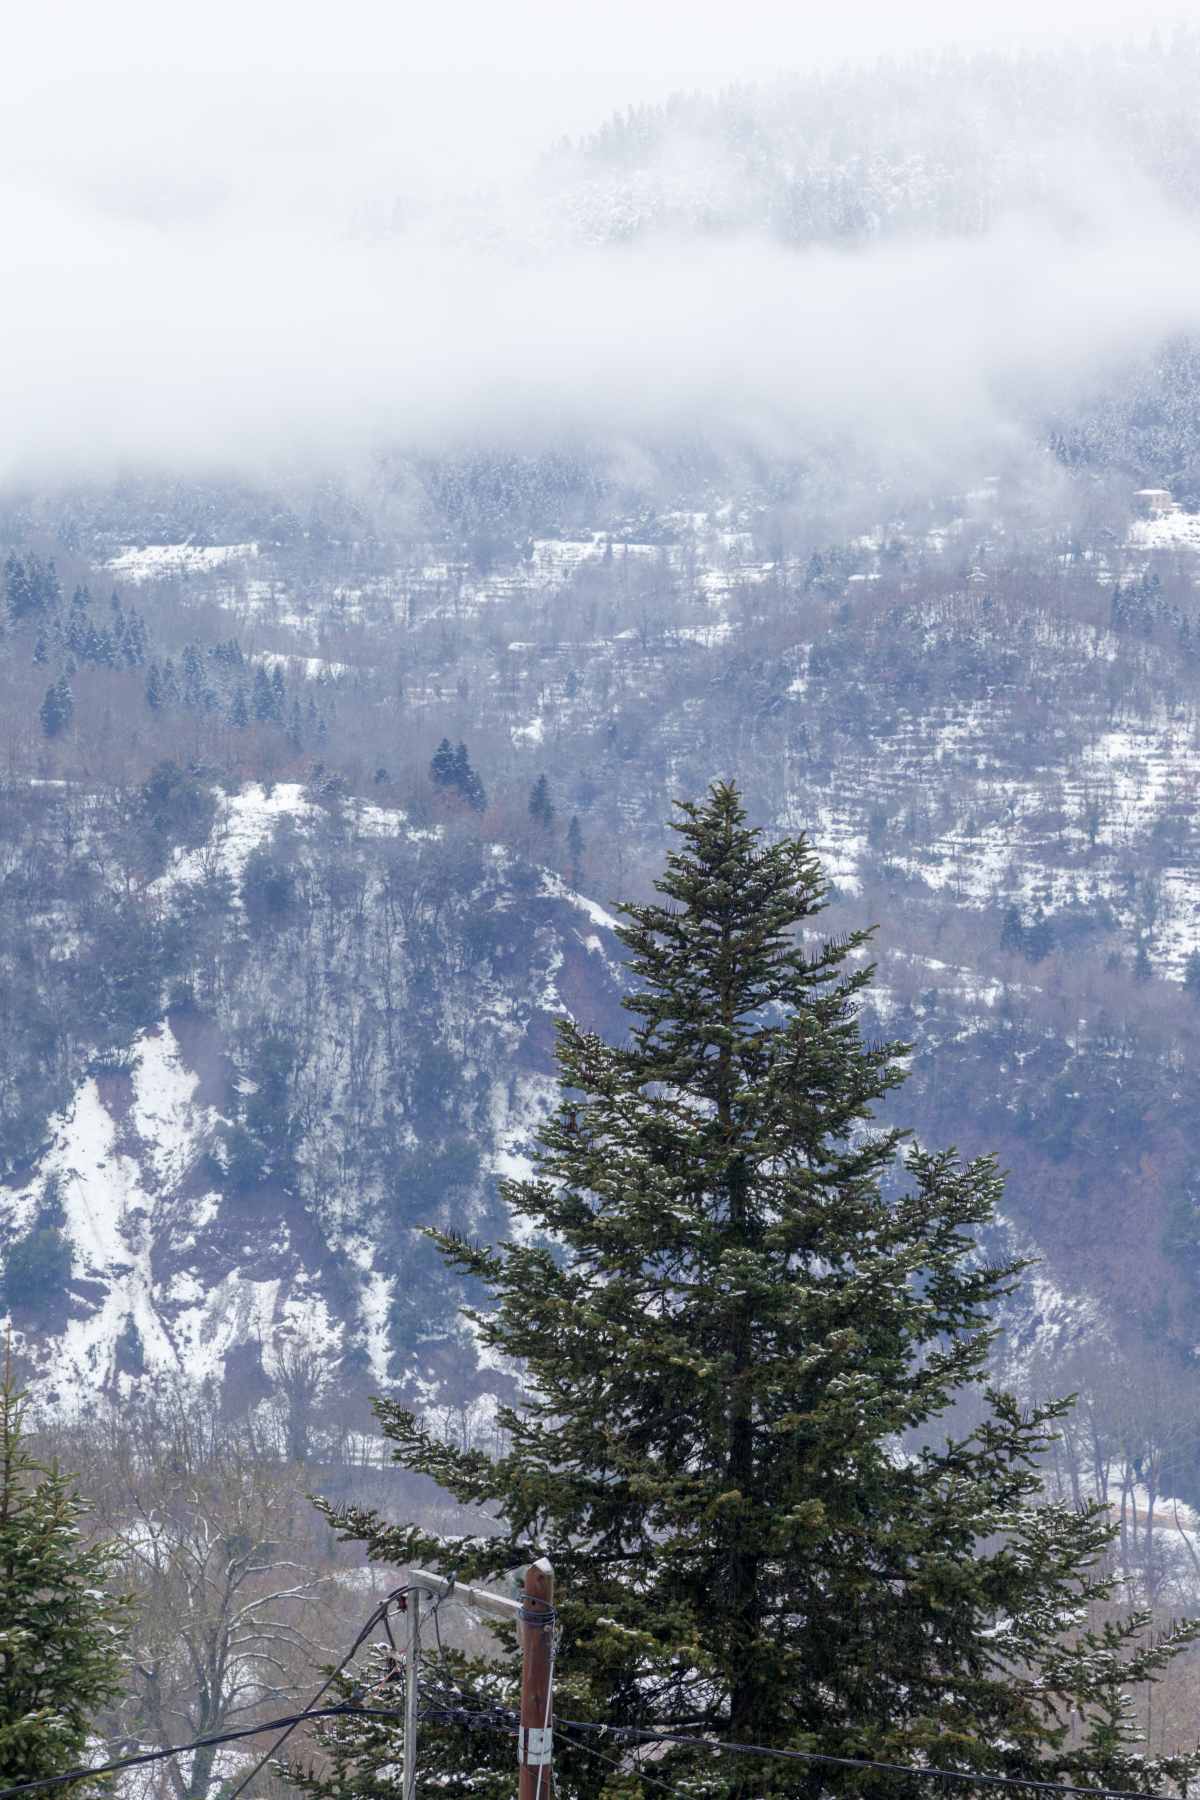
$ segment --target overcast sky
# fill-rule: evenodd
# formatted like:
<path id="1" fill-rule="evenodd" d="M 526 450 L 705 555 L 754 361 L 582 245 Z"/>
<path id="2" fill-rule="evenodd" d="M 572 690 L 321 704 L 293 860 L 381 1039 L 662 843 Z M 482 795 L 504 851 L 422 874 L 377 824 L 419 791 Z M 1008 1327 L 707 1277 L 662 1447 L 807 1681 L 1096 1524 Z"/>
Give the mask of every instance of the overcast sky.
<path id="1" fill-rule="evenodd" d="M 0 279 L 6 324 L 0 339 L 0 475 L 117 461 L 236 457 L 323 443 L 340 455 L 365 434 L 505 431 L 515 422 L 635 435 L 650 423 L 741 416 L 786 441 L 810 397 L 864 430 L 883 404 L 945 436 L 949 408 L 1054 372 L 1078 356 L 1081 315 L 1099 352 L 1191 317 L 1200 271 L 1192 239 L 1136 193 L 1080 252 L 1017 227 L 995 243 L 881 255 L 851 278 L 834 257 L 790 258 L 771 245 L 624 256 L 568 250 L 528 269 L 497 265 L 488 232 L 450 252 L 388 237 L 397 197 L 509 184 L 510 205 L 520 206 L 520 172 L 554 136 L 593 130 L 614 108 L 671 92 L 941 45 L 996 45 L 1143 35 L 1176 13 L 1106 0 L 1016 0 L 992 9 L 927 0 L 471 0 L 183 0 L 43 0 L 6 16 L 0 143 Z M 1090 179 L 1083 205 L 1104 212 L 1122 188 L 1110 171 Z M 1023 271 L 1034 253 L 1048 278 L 1031 290 Z"/>
<path id="2" fill-rule="evenodd" d="M 656 98 L 680 86 L 708 86 L 826 63 L 951 44 L 1008 45 L 1074 37 L 1113 39 L 1182 17 L 1181 8 L 1114 0 L 1016 0 L 966 6 L 945 0 L 618 0 L 203 0 L 107 0 L 42 0 L 40 5 L 9 8 L 5 26 L 5 103 L 37 100 L 65 150 L 104 156 L 104 135 L 136 140 L 142 127 L 152 136 L 161 124 L 161 100 L 150 77 L 257 76 L 262 98 L 310 89 L 309 78 L 363 75 L 373 83 L 395 82 L 392 138 L 459 139 L 476 151 L 481 126 L 503 120 L 502 141 L 488 145 L 489 154 L 520 152 L 559 132 L 583 130 L 628 100 Z M 100 143 L 89 127 L 95 85 L 124 76 Z M 72 104 L 90 118 L 72 123 Z"/>
<path id="3" fill-rule="evenodd" d="M 1005 0 L 1005 4 L 954 4 L 947 0 L 741 0 L 734 6 L 726 0 L 448 0 L 442 4 L 379 0 L 194 0 L 166 6 L 159 0 L 115 0 L 101 7 L 90 0 L 44 0 L 40 6 L 15 9 L 6 23 L 6 81 L 22 68 L 37 75 L 127 69 L 359 71 L 611 71 L 674 77 L 696 72 L 721 75 L 809 64 L 818 57 L 867 54 L 949 42 L 1000 42 L 1077 33 L 1112 35 L 1185 15 L 1185 8 L 1129 5 L 1126 0 Z"/>

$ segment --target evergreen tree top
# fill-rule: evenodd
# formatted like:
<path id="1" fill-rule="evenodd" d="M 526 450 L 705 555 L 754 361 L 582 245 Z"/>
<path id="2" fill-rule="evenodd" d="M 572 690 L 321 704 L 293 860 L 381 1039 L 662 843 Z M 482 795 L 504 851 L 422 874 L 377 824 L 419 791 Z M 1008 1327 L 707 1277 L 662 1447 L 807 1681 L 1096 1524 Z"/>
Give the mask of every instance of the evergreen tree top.
<path id="1" fill-rule="evenodd" d="M 1138 1614 L 1089 1631 L 1079 1621 L 1111 1591 L 1100 1560 L 1113 1532 L 1106 1510 L 1046 1504 L 1038 1469 L 1066 1406 L 1029 1411 L 983 1384 L 997 1305 L 1022 1272 L 981 1255 L 978 1234 L 994 1217 L 1003 1186 L 993 1160 L 910 1146 L 900 1129 L 875 1123 L 874 1107 L 901 1082 L 900 1045 L 862 1043 L 856 1001 L 872 974 L 865 931 L 831 944 L 809 934 L 826 892 L 817 860 L 803 837 L 772 842 L 748 825 L 737 788 L 722 782 L 680 811 L 656 901 L 621 908 L 635 1026 L 619 1046 L 564 1020 L 558 1032 L 562 1101 L 545 1126 L 533 1178 L 502 1187 L 522 1231 L 494 1249 L 434 1233 L 446 1258 L 490 1292 L 492 1306 L 470 1314 L 483 1343 L 524 1374 L 522 1403 L 500 1411 L 511 1447 L 499 1458 L 447 1444 L 391 1402 L 377 1408 L 400 1461 L 496 1519 L 495 1536 L 442 1539 L 350 1508 L 333 1516 L 377 1558 L 485 1578 L 545 1551 L 558 1572 L 562 1711 L 615 1723 L 682 1724 L 734 1739 L 905 1762 L 931 1753 L 958 1768 L 1140 1788 L 1194 1771 L 1196 1759 L 1142 1760 L 1125 1695 L 1200 1634 L 1187 1624 L 1146 1645 Z M 714 1796 L 812 1791 L 787 1767 L 720 1767 L 681 1748 L 655 1767 Z M 981 1423 L 963 1439 L 936 1430 L 952 1401 L 973 1390 Z M 572 1774 L 571 1794 L 596 1793 L 602 1781 Z"/>
<path id="2" fill-rule="evenodd" d="M 24 1428 L 26 1401 L 17 1390 L 7 1355 L 0 1390 L 0 1782 L 9 1784 L 55 1774 L 84 1762 L 94 1713 L 119 1691 L 126 1604 L 105 1592 L 115 1561 L 113 1547 L 86 1543 L 81 1528 L 88 1510 L 61 1473 L 38 1462 L 29 1448 Z"/>

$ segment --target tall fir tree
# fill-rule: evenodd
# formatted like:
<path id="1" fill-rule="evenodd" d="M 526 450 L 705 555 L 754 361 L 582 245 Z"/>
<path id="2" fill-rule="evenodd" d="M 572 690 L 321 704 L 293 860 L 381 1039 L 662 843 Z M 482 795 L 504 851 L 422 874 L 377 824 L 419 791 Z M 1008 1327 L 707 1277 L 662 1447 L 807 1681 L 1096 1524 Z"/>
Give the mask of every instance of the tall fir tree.
<path id="1" fill-rule="evenodd" d="M 495 1249 L 437 1236 L 447 1259 L 491 1293 L 495 1308 L 472 1315 L 485 1346 L 524 1369 L 525 1401 L 501 1414 L 510 1446 L 499 1458 L 446 1444 L 396 1403 L 377 1403 L 398 1462 L 496 1518 L 495 1536 L 448 1538 L 352 1509 L 327 1511 L 373 1558 L 487 1579 L 540 1552 L 553 1558 L 560 1583 L 559 1717 L 667 1728 L 778 1747 L 1141 1788 L 1194 1771 L 1196 1759 L 1142 1759 L 1127 1697 L 1200 1633 L 1186 1624 L 1148 1642 L 1148 1616 L 1116 1612 L 1093 1629 L 1080 1622 L 1112 1592 L 1102 1563 L 1113 1529 L 1102 1505 L 1076 1510 L 1047 1501 L 1036 1469 L 1067 1403 L 1025 1412 L 1011 1395 L 983 1387 L 996 1307 L 1021 1268 L 988 1264 L 977 1247 L 1002 1192 L 995 1164 L 917 1148 L 874 1122 L 874 1108 L 901 1080 L 902 1045 L 862 1043 L 855 1003 L 872 976 L 865 933 L 821 945 L 809 934 L 824 893 L 818 864 L 802 838 L 771 844 L 748 826 L 736 789 L 722 784 L 682 812 L 656 902 L 623 908 L 636 1026 L 615 1046 L 567 1021 L 560 1026 L 561 1105 L 544 1130 L 535 1178 L 503 1187 L 521 1231 Z M 748 1762 L 678 1745 L 653 1764 L 657 1778 L 709 1795 L 816 1794 L 827 1784 L 790 1763 Z M 430 1763 L 447 1792 L 482 1792 L 484 1754 L 430 1728 Z M 375 1792 L 382 1761 L 345 1727 L 326 1793 Z M 598 1794 L 611 1770 L 564 1749 L 557 1778 L 562 1795 Z M 975 1388 L 983 1423 L 963 1438 L 938 1433 L 951 1402 Z M 512 1679 L 504 1664 L 469 1671 L 476 1691 Z"/>
<path id="2" fill-rule="evenodd" d="M 39 717 L 44 734 L 49 738 L 59 737 L 69 729 L 74 714 L 74 702 L 71 687 L 64 673 L 47 689 L 39 709 Z"/>
<path id="3" fill-rule="evenodd" d="M 261 723 L 269 722 L 274 716 L 274 697 L 270 677 L 262 664 L 256 666 L 254 675 L 253 704 L 254 719 Z"/>
<path id="4" fill-rule="evenodd" d="M 458 793 L 471 809 L 481 813 L 486 809 L 486 795 L 481 779 L 471 765 L 466 745 L 461 742 L 454 749 L 445 737 L 435 752 L 430 764 L 430 775 L 435 785 Z"/>
<path id="5" fill-rule="evenodd" d="M 582 880 L 585 849 L 585 843 L 578 816 L 573 814 L 569 822 L 566 844 L 569 864 L 569 878 L 573 886 L 578 886 Z"/>
<path id="6" fill-rule="evenodd" d="M 543 772 L 531 789 L 528 807 L 530 817 L 544 829 L 549 829 L 553 823 L 555 812 L 546 776 Z"/>
<path id="7" fill-rule="evenodd" d="M 455 786 L 456 774 L 455 754 L 448 739 L 444 737 L 430 761 L 430 776 L 435 785 L 445 788 Z"/>
<path id="8" fill-rule="evenodd" d="M 240 680 L 235 685 L 228 712 L 230 722 L 236 729 L 246 729 L 249 725 L 251 716 L 244 682 Z"/>
<path id="9" fill-rule="evenodd" d="M 5 563 L 5 590 L 9 624 L 16 624 L 34 609 L 30 576 L 24 560 L 18 557 L 15 552 L 10 552 Z"/>
<path id="10" fill-rule="evenodd" d="M 23 1429 L 25 1402 L 16 1389 L 7 1355 L 0 1388 L 0 1783 L 11 1784 L 53 1776 L 87 1761 L 87 1748 L 95 1715 L 121 1688 L 125 1603 L 104 1593 L 115 1563 L 112 1547 L 86 1543 L 81 1527 L 87 1510 L 64 1476 L 33 1459 Z"/>
<path id="11" fill-rule="evenodd" d="M 189 643 L 184 646 L 181 658 L 183 705 L 191 711 L 200 711 L 204 704 L 205 684 L 203 663 L 198 645 Z"/>

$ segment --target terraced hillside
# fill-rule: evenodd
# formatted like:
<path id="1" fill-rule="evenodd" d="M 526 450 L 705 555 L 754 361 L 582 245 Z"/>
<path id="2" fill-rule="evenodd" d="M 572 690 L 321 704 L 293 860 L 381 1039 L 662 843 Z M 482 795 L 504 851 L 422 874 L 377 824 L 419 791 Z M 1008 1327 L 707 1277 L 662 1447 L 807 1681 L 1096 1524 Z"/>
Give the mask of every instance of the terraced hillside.
<path id="1" fill-rule="evenodd" d="M 619 1032 L 621 969 L 600 901 L 642 893 L 660 857 L 670 798 L 735 772 L 758 819 L 812 837 L 832 881 L 829 928 L 878 923 L 879 976 L 865 1026 L 913 1041 L 912 1078 L 896 1107 L 922 1138 L 996 1150 L 1010 1171 L 1010 1238 L 1046 1258 L 1031 1303 L 1013 1322 L 1009 1354 L 1099 1331 L 1194 1340 L 1200 1292 L 1200 1219 L 1194 1162 L 1200 874 L 1195 818 L 1200 653 L 1193 518 L 1046 527 L 992 486 L 915 524 L 897 519 L 840 545 L 792 541 L 763 504 L 663 515 L 472 557 L 413 540 L 315 536 L 285 543 L 94 545 L 59 555 L 51 586 L 44 538 L 13 556 L 18 597 L 44 583 L 41 602 L 13 612 L 0 666 L 10 727 L 3 885 L 5 1011 L 3 1236 L 29 1278 L 8 1283 L 18 1342 L 61 1397 L 182 1366 L 253 1394 L 285 1344 L 319 1341 L 354 1377 L 469 1395 L 488 1382 L 417 1228 L 435 1218 L 469 1231 L 503 1232 L 493 1179 L 526 1153 L 549 1092 L 551 1019 L 563 1006 Z M 440 741 L 462 746 L 478 792 L 440 780 L 431 761 Z M 52 734 L 41 715 L 52 676 L 71 687 L 72 719 Z"/>

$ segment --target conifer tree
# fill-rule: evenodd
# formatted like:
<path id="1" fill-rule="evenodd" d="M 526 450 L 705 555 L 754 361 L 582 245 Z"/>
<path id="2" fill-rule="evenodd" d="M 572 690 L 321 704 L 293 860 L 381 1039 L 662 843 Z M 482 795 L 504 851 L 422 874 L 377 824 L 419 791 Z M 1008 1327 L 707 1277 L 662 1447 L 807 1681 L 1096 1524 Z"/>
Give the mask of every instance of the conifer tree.
<path id="1" fill-rule="evenodd" d="M 476 805 L 476 798 L 482 796 L 482 787 L 471 764 L 465 743 L 460 741 L 456 749 L 452 752 L 450 764 L 450 783 L 462 796 L 465 800 L 477 810 L 482 810 L 482 805 Z"/>
<path id="2" fill-rule="evenodd" d="M 1004 913 L 1000 939 L 1001 946 L 1004 950 L 1023 954 L 1025 950 L 1025 929 L 1019 908 L 1011 902 Z"/>
<path id="3" fill-rule="evenodd" d="M 288 716 L 287 735 L 290 746 L 296 753 L 300 753 L 304 746 L 304 725 L 303 718 L 298 700 L 293 696 Z"/>
<path id="4" fill-rule="evenodd" d="M 44 734 L 50 738 L 58 737 L 69 729 L 74 711 L 74 701 L 69 682 L 64 674 L 48 687 L 39 709 L 39 717 Z"/>
<path id="5" fill-rule="evenodd" d="M 148 637 L 144 619 L 133 610 L 125 615 L 125 626 L 122 644 L 122 656 L 126 665 L 131 668 L 143 666 L 146 660 Z"/>
<path id="6" fill-rule="evenodd" d="M 456 769 L 454 751 L 448 739 L 444 737 L 430 762 L 430 777 L 437 786 L 448 787 L 455 785 Z"/>
<path id="7" fill-rule="evenodd" d="M 253 710 L 255 719 L 262 723 L 268 722 L 272 719 L 274 711 L 274 697 L 270 677 L 262 664 L 256 666 L 254 677 Z"/>
<path id="8" fill-rule="evenodd" d="M 572 885 L 577 886 L 582 878 L 583 861 L 585 852 L 585 843 L 577 815 L 573 814 L 569 823 L 567 835 L 567 852 L 569 860 L 570 878 Z"/>
<path id="9" fill-rule="evenodd" d="M 1194 1000 L 1200 1000 L 1200 949 L 1195 949 L 1189 953 L 1185 965 L 1183 986 L 1186 993 Z"/>
<path id="10" fill-rule="evenodd" d="M 14 552 L 10 552 L 5 564 L 5 583 L 7 610 L 10 624 L 15 624 L 33 610 L 30 578 L 25 564 Z"/>
<path id="11" fill-rule="evenodd" d="M 181 664 L 183 683 L 183 703 L 189 710 L 198 711 L 203 706 L 205 688 L 203 664 L 198 646 L 190 643 L 184 646 L 181 658 Z"/>
<path id="12" fill-rule="evenodd" d="M 549 829 L 553 822 L 555 810 L 550 796 L 547 778 L 543 772 L 532 787 L 529 800 L 529 813 L 531 818 L 544 829 Z"/>
<path id="13" fill-rule="evenodd" d="M 482 813 L 487 809 L 486 791 L 478 772 L 468 764 L 464 769 L 461 785 L 461 792 L 469 807 L 475 812 Z M 460 744 L 459 749 L 465 758 L 464 748 Z"/>
<path id="14" fill-rule="evenodd" d="M 29 615 L 43 614 L 54 609 L 62 598 L 53 560 L 44 562 L 32 552 L 22 559 L 11 552 L 5 563 L 5 585 L 9 624 L 16 624 Z"/>
<path id="15" fill-rule="evenodd" d="M 0 1785 L 55 1775 L 85 1762 L 92 1718 L 120 1689 L 125 1604 L 102 1592 L 115 1560 L 110 1546 L 86 1546 L 79 1528 L 87 1510 L 62 1474 L 38 1464 L 27 1447 L 23 1429 L 24 1399 L 17 1391 L 7 1359 L 0 1386 Z"/>
<path id="16" fill-rule="evenodd" d="M 230 723 L 237 729 L 246 729 L 250 722 L 250 711 L 244 682 L 239 680 L 234 689 L 229 709 Z"/>
<path id="17" fill-rule="evenodd" d="M 377 1407 L 398 1461 L 497 1519 L 495 1536 L 446 1538 L 353 1509 L 325 1509 L 373 1558 L 486 1580 L 541 1552 L 555 1561 L 560 1596 L 559 1717 L 668 1728 L 769 1746 L 1141 1788 L 1194 1770 L 1196 1759 L 1142 1760 L 1126 1695 L 1200 1633 L 1186 1624 L 1147 1642 L 1148 1616 L 1126 1614 L 1091 1628 L 1080 1623 L 1111 1591 L 1100 1561 L 1113 1535 L 1106 1509 L 1048 1502 L 1036 1469 L 1067 1403 L 1024 1412 L 1012 1396 L 983 1386 L 996 1305 L 1021 1271 L 988 1263 L 977 1246 L 1002 1194 L 995 1163 L 917 1147 L 874 1121 L 874 1109 L 901 1081 L 901 1044 L 864 1044 L 855 1023 L 856 1000 L 871 978 L 866 932 L 823 945 L 810 934 L 824 891 L 818 864 L 802 838 L 770 844 L 747 823 L 736 789 L 718 784 L 702 803 L 683 805 L 657 901 L 621 909 L 635 987 L 625 1003 L 636 1019 L 628 1041 L 614 1046 L 567 1020 L 560 1027 L 561 1104 L 544 1130 L 535 1178 L 503 1187 L 522 1229 L 495 1249 L 437 1236 L 447 1260 L 491 1293 L 495 1308 L 472 1315 L 484 1344 L 524 1370 L 525 1402 L 501 1414 L 512 1447 L 498 1458 L 444 1443 L 393 1401 Z M 704 1795 L 818 1794 L 825 1774 L 677 1745 L 652 1765 L 656 1779 Z M 492 1754 L 431 1725 L 426 1738 L 441 1792 L 491 1792 L 478 1772 Z M 345 1727 L 325 1792 L 377 1792 L 381 1757 Z M 613 1771 L 564 1746 L 556 1786 L 561 1796 L 597 1794 Z M 938 1428 L 953 1399 L 974 1388 L 983 1422 L 957 1439 Z M 470 1687 L 497 1692 L 512 1667 L 472 1669 Z"/>
<path id="18" fill-rule="evenodd" d="M 445 737 L 431 759 L 430 775 L 435 785 L 458 792 L 471 809 L 480 812 L 486 810 L 486 796 L 481 779 L 471 765 L 465 744 L 460 742 L 455 750 Z"/>

